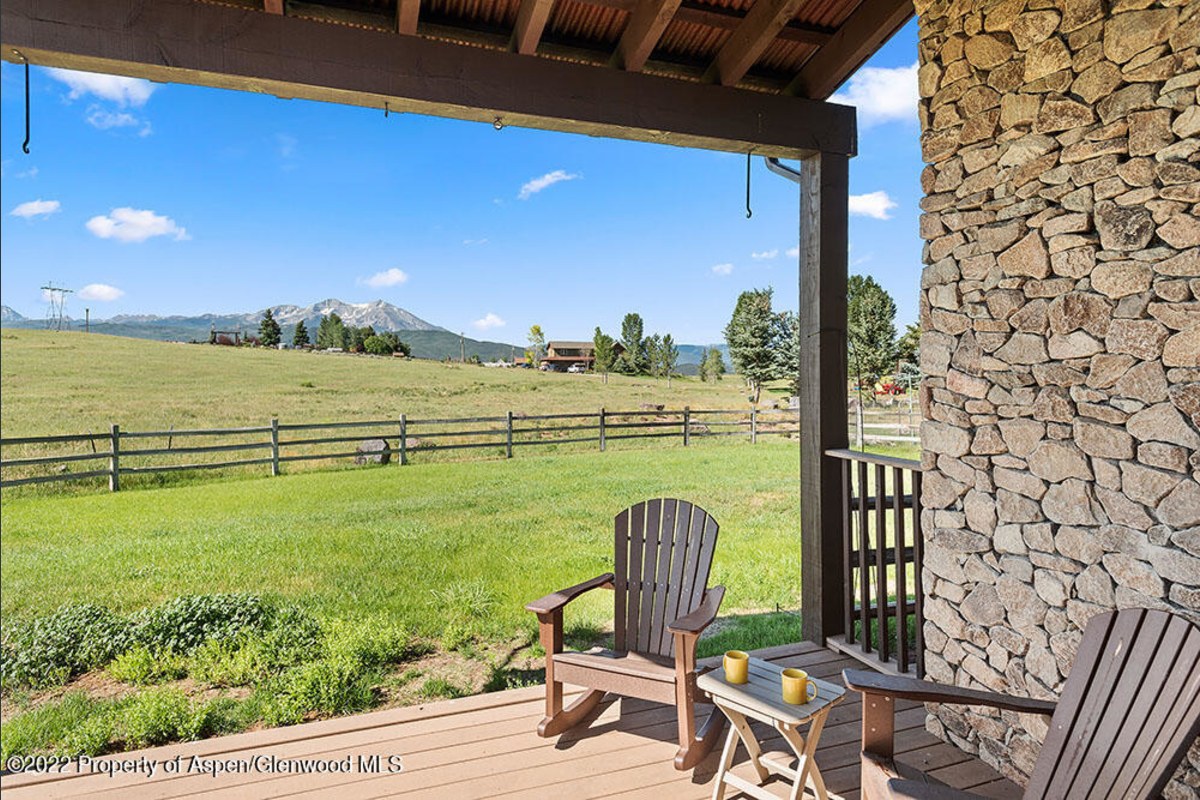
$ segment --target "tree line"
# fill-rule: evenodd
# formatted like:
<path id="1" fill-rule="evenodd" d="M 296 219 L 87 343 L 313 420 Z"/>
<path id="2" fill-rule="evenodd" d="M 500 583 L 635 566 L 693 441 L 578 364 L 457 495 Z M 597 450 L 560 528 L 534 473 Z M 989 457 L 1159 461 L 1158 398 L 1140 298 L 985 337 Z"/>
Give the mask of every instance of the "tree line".
<path id="1" fill-rule="evenodd" d="M 373 326 L 347 326 L 337 313 L 332 313 L 322 318 L 317 331 L 315 345 L 316 349 L 340 349 L 352 352 L 362 352 L 375 355 L 389 355 L 400 353 L 406 357 L 411 355 L 411 347 L 392 332 L 376 332 Z M 259 341 L 263 346 L 276 347 L 282 340 L 282 330 L 271 310 L 267 308 L 259 327 Z M 298 348 L 313 345 L 305 321 L 301 320 L 297 323 L 292 339 L 292 345 Z"/>

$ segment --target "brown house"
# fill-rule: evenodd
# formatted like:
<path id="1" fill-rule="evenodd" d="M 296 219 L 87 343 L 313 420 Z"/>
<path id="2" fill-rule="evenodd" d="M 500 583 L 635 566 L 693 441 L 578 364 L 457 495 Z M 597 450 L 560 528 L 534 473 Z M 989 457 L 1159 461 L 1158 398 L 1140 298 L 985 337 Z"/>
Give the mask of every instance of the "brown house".
<path id="1" fill-rule="evenodd" d="M 593 342 L 587 341 L 572 341 L 563 340 L 547 342 L 547 352 L 542 361 L 549 369 L 557 371 L 564 371 L 574 364 L 580 364 L 586 369 L 592 369 L 595 359 Z M 614 346 L 614 352 L 618 355 L 624 352 L 624 347 L 617 342 Z"/>

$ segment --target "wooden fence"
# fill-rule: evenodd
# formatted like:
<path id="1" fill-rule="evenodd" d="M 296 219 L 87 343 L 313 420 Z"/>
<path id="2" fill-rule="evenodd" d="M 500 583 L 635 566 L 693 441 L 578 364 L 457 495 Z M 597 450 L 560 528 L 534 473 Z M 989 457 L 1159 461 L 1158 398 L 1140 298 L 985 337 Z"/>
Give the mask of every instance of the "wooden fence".
<path id="1" fill-rule="evenodd" d="M 113 423 L 107 432 L 66 435 L 0 438 L 0 487 L 106 478 L 111 491 L 120 491 L 122 476 L 236 467 L 269 466 L 271 475 L 279 475 L 286 463 L 347 459 L 380 455 L 358 449 L 363 440 L 383 440 L 388 446 L 387 459 L 405 466 L 415 456 L 474 449 L 489 449 L 510 459 L 517 449 L 540 446 L 591 443 L 603 452 L 610 442 L 639 439 L 675 440 L 686 447 L 699 438 L 742 436 L 755 443 L 760 436 L 799 434 L 799 411 L 783 409 L 705 410 L 685 408 L 681 410 L 600 411 L 596 413 L 530 415 L 508 412 L 502 416 L 467 418 L 408 418 L 405 414 L 388 420 L 287 424 L 273 418 L 267 426 L 155 431 L 128 431 Z M 81 452 L 44 452 L 66 448 Z"/>
<path id="2" fill-rule="evenodd" d="M 826 455 L 841 462 L 844 573 L 842 577 L 845 635 L 829 638 L 829 644 L 885 671 L 923 676 L 923 594 L 921 581 L 922 551 L 920 508 L 922 469 L 919 461 L 847 450 L 829 450 Z"/>

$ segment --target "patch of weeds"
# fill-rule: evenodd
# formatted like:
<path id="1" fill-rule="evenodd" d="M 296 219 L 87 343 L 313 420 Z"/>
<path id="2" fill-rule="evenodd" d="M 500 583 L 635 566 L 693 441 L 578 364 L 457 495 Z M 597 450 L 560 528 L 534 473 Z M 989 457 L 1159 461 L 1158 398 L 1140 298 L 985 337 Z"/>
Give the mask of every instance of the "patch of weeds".
<path id="1" fill-rule="evenodd" d="M 138 645 L 119 656 L 108 665 L 107 671 L 115 680 L 138 685 L 145 685 L 183 678 L 187 675 L 187 667 L 183 657 L 170 653 L 155 655 L 144 645 Z"/>
<path id="2" fill-rule="evenodd" d="M 133 698 L 124 709 L 120 720 L 124 741 L 133 748 L 159 745 L 174 741 L 191 741 L 230 729 L 231 712 L 236 701 L 225 699 L 201 702 L 190 700 L 180 689 L 158 688 L 145 691 Z"/>
<path id="3" fill-rule="evenodd" d="M 316 388 L 316 384 L 311 381 L 304 381 L 299 384 L 301 388 Z"/>
<path id="4" fill-rule="evenodd" d="M 582 623 L 576 622 L 565 628 L 563 636 L 565 645 L 568 649 L 585 650 L 602 642 L 606 638 L 604 629 L 597 624 Z"/>
<path id="5" fill-rule="evenodd" d="M 483 584 L 477 581 L 459 581 L 435 593 L 442 612 L 448 619 L 441 636 L 441 642 L 444 649 L 453 651 L 460 650 L 473 643 L 479 634 L 479 629 L 495 605 L 495 598 Z"/>
<path id="6" fill-rule="evenodd" d="M 207 641 L 233 640 L 242 635 L 267 629 L 271 620 L 272 610 L 258 594 L 235 594 L 184 595 L 135 613 L 132 620 L 137 641 L 155 652 L 187 654 Z"/>
<path id="7" fill-rule="evenodd" d="M 5 689 L 24 687 L 39 688 L 62 684 L 74 676 L 106 664 L 129 646 L 131 631 L 129 623 L 105 608 L 89 604 L 66 605 L 49 615 L 7 625 L 0 636 L 0 679 Z"/>
<path id="8" fill-rule="evenodd" d="M 697 657 L 702 658 L 719 655 L 731 649 L 752 650 L 801 641 L 801 620 L 797 614 L 788 612 L 767 612 L 769 613 L 741 615 L 722 618 L 713 630 L 700 638 L 697 647 Z"/>
<path id="9" fill-rule="evenodd" d="M 113 701 L 92 699 L 82 692 L 68 692 L 61 698 L 6 720 L 0 728 L 0 758 L 6 760 L 11 756 L 23 756 L 36 753 L 83 754 L 93 755 L 103 751 L 112 738 L 114 711 L 120 704 Z"/>
<path id="10" fill-rule="evenodd" d="M 325 636 L 325 648 L 326 658 L 345 661 L 360 668 L 375 668 L 385 664 L 406 661 L 429 650 L 414 637 L 409 628 L 379 617 L 372 617 L 351 622 L 339 621 L 329 626 Z"/>
<path id="11" fill-rule="evenodd" d="M 544 683 L 545 679 L 544 669 L 517 669 L 497 666 L 493 666 L 490 674 L 483 688 L 483 692 L 491 692 L 530 687 Z"/>
<path id="12" fill-rule="evenodd" d="M 267 698 L 262 717 L 268 725 L 287 725 L 301 722 L 311 715 L 320 716 L 332 716 L 357 712 L 373 706 L 376 698 L 375 685 L 380 677 L 376 671 L 363 669 L 361 665 L 342 659 L 323 659 L 293 667 L 264 687 Z"/>
<path id="13" fill-rule="evenodd" d="M 420 696 L 430 699 L 452 699 L 468 695 L 469 691 L 458 687 L 454 685 L 442 678 L 431 678 L 424 683 L 419 691 Z"/>

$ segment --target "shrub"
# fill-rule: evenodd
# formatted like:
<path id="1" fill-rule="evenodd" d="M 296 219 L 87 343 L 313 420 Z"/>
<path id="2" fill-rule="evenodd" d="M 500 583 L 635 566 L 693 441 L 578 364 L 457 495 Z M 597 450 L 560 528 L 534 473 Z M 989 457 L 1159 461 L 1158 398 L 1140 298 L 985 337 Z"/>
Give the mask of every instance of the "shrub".
<path id="1" fill-rule="evenodd" d="M 130 624 L 105 608 L 89 604 L 65 605 L 52 614 L 29 621 L 11 624 L 3 630 L 3 646 L 0 655 L 0 679 L 6 689 L 20 687 L 38 688 L 64 683 L 74 676 L 106 664 L 127 648 L 130 640 Z"/>
<path id="2" fill-rule="evenodd" d="M 291 668 L 274 681 L 265 689 L 268 699 L 263 710 L 263 721 L 270 725 L 283 725 L 301 723 L 308 715 L 329 716 L 351 713 L 369 708 L 375 701 L 374 685 L 379 679 L 378 673 L 372 670 L 364 670 L 361 665 L 343 658 L 327 658 Z"/>
<path id="3" fill-rule="evenodd" d="M 325 647 L 326 657 L 335 660 L 342 660 L 363 669 L 370 669 L 387 664 L 406 660 L 425 651 L 407 627 L 377 617 L 352 622 L 340 621 L 330 626 L 326 634 Z"/>
<path id="4" fill-rule="evenodd" d="M 156 656 L 144 645 L 138 645 L 119 656 L 108 666 L 108 673 L 117 680 L 140 685 L 152 684 L 182 678 L 188 673 L 183 658 L 174 654 L 166 653 Z"/>

